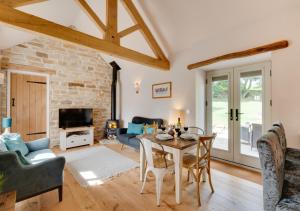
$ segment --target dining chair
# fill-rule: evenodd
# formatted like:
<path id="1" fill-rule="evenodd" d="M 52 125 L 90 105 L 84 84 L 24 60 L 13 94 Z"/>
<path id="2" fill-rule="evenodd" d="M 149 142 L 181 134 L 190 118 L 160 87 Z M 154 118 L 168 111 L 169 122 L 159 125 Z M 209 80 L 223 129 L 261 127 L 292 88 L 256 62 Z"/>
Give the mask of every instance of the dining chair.
<path id="1" fill-rule="evenodd" d="M 174 164 L 173 161 L 167 160 L 164 155 L 163 157 L 159 156 L 157 157 L 153 155 L 152 150 L 152 143 L 150 140 L 144 139 L 142 145 L 145 155 L 147 163 L 147 165 L 144 178 L 142 187 L 140 193 L 142 194 L 146 182 L 147 176 L 147 175 L 150 171 L 155 175 L 156 185 L 156 194 L 157 206 L 160 206 L 160 197 L 162 189 L 163 179 L 165 175 L 169 172 L 172 172 L 174 168 Z M 165 152 L 163 147 L 164 146 L 160 145 L 162 149 L 163 152 Z"/>
<path id="2" fill-rule="evenodd" d="M 192 134 L 201 135 L 205 134 L 205 133 L 204 129 L 203 129 L 199 127 L 194 126 L 190 126 L 189 128 L 188 126 L 188 133 Z"/>
<path id="3" fill-rule="evenodd" d="M 206 170 L 208 175 L 210 187 L 213 194 L 214 193 L 214 189 L 212 184 L 210 166 L 211 155 L 211 151 L 213 143 L 214 138 L 215 140 L 216 134 L 214 133 L 211 135 L 203 135 L 199 136 L 198 142 L 197 144 L 196 155 L 192 154 L 184 154 L 183 157 L 183 167 L 187 169 L 188 169 L 188 181 L 189 179 L 189 175 L 192 175 L 197 184 L 196 189 L 197 187 L 196 192 L 198 204 L 198 206 L 201 206 L 200 193 L 200 189 L 199 185 L 201 177 L 203 170 Z M 202 146 L 204 150 L 205 151 L 201 153 L 201 148 Z"/>

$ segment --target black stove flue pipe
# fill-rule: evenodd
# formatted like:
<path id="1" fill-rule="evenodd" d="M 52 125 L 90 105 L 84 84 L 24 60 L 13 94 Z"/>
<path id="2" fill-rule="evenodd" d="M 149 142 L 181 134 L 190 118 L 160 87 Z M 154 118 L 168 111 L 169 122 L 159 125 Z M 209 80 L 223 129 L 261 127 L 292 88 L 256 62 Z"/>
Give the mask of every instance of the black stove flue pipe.
<path id="1" fill-rule="evenodd" d="M 113 61 L 109 63 L 112 66 L 113 70 L 112 78 L 111 93 L 111 120 L 116 120 L 116 99 L 117 92 L 116 94 L 117 89 L 118 71 L 121 70 L 120 66 L 114 61 Z"/>

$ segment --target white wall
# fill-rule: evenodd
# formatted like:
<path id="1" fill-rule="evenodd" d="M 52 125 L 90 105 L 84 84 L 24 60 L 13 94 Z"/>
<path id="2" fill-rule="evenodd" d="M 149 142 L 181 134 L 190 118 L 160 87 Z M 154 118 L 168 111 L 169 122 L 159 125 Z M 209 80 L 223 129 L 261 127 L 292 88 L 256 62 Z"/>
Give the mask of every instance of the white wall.
<path id="1" fill-rule="evenodd" d="M 186 110 L 191 110 L 190 114 L 186 116 L 186 120 L 187 124 L 194 125 L 195 117 L 194 119 L 195 113 L 195 72 L 189 72 L 185 71 L 185 64 L 182 60 L 177 60 L 172 64 L 178 68 L 172 68 L 172 72 L 159 71 L 151 68 L 131 63 L 130 64 L 126 62 L 126 66 L 122 66 L 121 74 L 122 104 L 122 113 L 121 115 L 126 127 L 128 122 L 130 122 L 133 116 L 138 115 L 155 118 L 162 118 L 171 123 L 175 123 L 173 114 L 175 109 Z M 172 98 L 158 99 L 152 99 L 152 84 L 164 82 L 168 82 L 172 81 Z M 141 81 L 141 87 L 139 95 L 135 93 L 134 81 Z"/>
<path id="2" fill-rule="evenodd" d="M 186 65 L 201 60 L 227 53 L 246 49 L 284 39 L 290 40 L 290 47 L 279 51 L 273 52 L 271 57 L 273 73 L 272 82 L 272 96 L 273 100 L 272 117 L 273 121 L 279 120 L 284 123 L 286 130 L 288 142 L 288 146 L 293 147 L 300 148 L 300 128 L 299 126 L 300 114 L 299 110 L 300 106 L 300 43 L 300 14 L 297 8 L 291 8 L 283 13 L 270 16 L 263 21 L 244 26 L 236 30 L 221 34 L 217 34 L 209 39 L 199 43 L 192 48 L 176 55 L 171 61 L 172 65 L 170 72 L 165 72 L 154 70 L 150 68 L 126 62 L 122 69 L 121 76 L 123 94 L 122 95 L 122 117 L 126 126 L 134 115 L 140 115 L 150 117 L 160 117 L 168 120 L 171 109 L 176 108 L 189 109 L 191 112 L 188 119 L 189 125 L 196 124 L 203 125 L 204 121 L 203 115 L 204 107 L 204 101 L 203 97 L 204 93 L 204 73 L 199 70 L 195 70 L 191 72 L 186 69 Z M 154 100 L 151 96 L 151 87 L 153 83 L 165 82 L 168 81 L 173 81 L 173 99 Z M 139 95 L 135 94 L 134 85 L 135 80 L 141 80 L 141 91 Z M 200 100 L 197 105 L 197 119 L 196 116 L 196 89 Z M 196 78 L 200 83 L 196 85 Z"/>

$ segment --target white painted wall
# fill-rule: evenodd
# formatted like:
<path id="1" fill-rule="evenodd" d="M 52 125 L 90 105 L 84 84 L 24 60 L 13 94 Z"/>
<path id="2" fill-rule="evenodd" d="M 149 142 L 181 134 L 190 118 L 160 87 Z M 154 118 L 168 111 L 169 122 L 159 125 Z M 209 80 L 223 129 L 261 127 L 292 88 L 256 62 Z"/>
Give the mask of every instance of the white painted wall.
<path id="1" fill-rule="evenodd" d="M 191 110 L 190 114 L 186 118 L 186 122 L 191 125 L 194 125 L 195 117 L 194 119 L 195 113 L 195 72 L 189 72 L 185 71 L 185 62 L 177 58 L 173 64 L 177 68 L 172 68 L 172 72 L 159 71 L 148 67 L 126 62 L 126 66 L 122 66 L 121 74 L 122 102 L 122 113 L 121 115 L 126 127 L 128 122 L 130 122 L 133 116 L 138 115 L 155 118 L 162 118 L 171 123 L 175 123 L 174 116 L 172 116 L 174 109 L 187 110 Z M 152 99 L 152 84 L 164 82 L 168 82 L 172 81 L 172 98 L 158 99 Z M 141 81 L 141 86 L 140 93 L 136 95 L 134 85 L 135 81 Z"/>
<path id="2" fill-rule="evenodd" d="M 122 117 L 126 126 L 134 115 L 140 115 L 150 117 L 160 117 L 168 121 L 171 109 L 176 108 L 188 109 L 191 111 L 188 119 L 189 125 L 196 124 L 203 127 L 204 121 L 203 115 L 204 109 L 204 73 L 199 70 L 195 70 L 191 72 L 186 69 L 186 65 L 197 61 L 202 60 L 222 54 L 246 49 L 284 39 L 288 39 L 291 47 L 272 53 L 271 57 L 273 73 L 272 82 L 272 96 L 273 100 L 272 117 L 273 121 L 279 120 L 283 122 L 286 129 L 288 144 L 289 147 L 293 147 L 300 148 L 300 109 L 300 58 L 300 14 L 297 8 L 290 8 L 282 13 L 273 14 L 262 21 L 243 26 L 235 30 L 213 36 L 208 39 L 198 43 L 192 48 L 175 55 L 171 62 L 172 66 L 170 72 L 163 72 L 139 65 L 126 62 L 121 72 L 122 90 Z M 154 100 L 151 96 L 151 87 L 153 83 L 173 81 L 173 99 Z M 141 90 L 140 94 L 135 94 L 134 85 L 135 80 L 141 80 Z M 196 93 L 199 100 L 196 106 Z M 196 85 L 196 79 L 200 82 Z"/>

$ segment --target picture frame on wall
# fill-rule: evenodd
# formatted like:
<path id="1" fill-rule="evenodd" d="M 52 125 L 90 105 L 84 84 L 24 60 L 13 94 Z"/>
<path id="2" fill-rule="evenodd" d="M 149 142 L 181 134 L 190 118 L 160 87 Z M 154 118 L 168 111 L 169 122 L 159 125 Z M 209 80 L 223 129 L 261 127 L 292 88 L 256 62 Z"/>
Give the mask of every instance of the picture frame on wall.
<path id="1" fill-rule="evenodd" d="M 152 87 L 152 98 L 154 99 L 167 98 L 171 98 L 172 96 L 172 82 L 165 82 L 163 83 L 153 84 Z"/>

